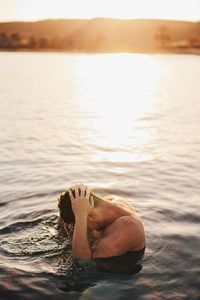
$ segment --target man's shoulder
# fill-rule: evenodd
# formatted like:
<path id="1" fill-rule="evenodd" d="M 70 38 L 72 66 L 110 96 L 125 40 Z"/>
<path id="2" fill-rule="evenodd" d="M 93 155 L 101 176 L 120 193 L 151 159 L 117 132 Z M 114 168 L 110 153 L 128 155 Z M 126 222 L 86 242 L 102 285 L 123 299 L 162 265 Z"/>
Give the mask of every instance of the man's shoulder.
<path id="1" fill-rule="evenodd" d="M 122 232 L 120 231 L 127 232 L 131 231 L 135 228 L 135 224 L 136 225 L 134 220 L 132 216 L 126 215 L 127 216 L 122 216 L 116 219 L 109 227 L 109 228 L 111 231 Z"/>
<path id="2" fill-rule="evenodd" d="M 113 226 L 112 226 L 111 230 L 115 231 L 115 230 L 119 232 L 123 232 L 123 234 L 127 233 L 128 234 L 132 233 L 136 234 L 142 230 L 143 228 L 143 223 L 140 218 L 135 218 L 134 216 L 128 215 L 127 216 L 123 216 L 118 218 L 113 222 Z"/>
<path id="3" fill-rule="evenodd" d="M 132 215 L 124 215 L 119 217 L 114 221 L 121 222 L 131 222 L 133 218 Z"/>
<path id="4" fill-rule="evenodd" d="M 124 215 L 126 216 L 122 216 L 118 218 L 115 220 L 116 224 L 121 225 L 127 226 L 131 226 L 135 224 L 135 220 L 132 215 Z"/>

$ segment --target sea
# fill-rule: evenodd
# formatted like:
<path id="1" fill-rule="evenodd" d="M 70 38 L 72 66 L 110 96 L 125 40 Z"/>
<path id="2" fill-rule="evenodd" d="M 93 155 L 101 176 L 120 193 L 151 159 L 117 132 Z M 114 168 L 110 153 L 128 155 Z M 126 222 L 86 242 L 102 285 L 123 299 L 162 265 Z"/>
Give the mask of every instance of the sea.
<path id="1" fill-rule="evenodd" d="M 151 300 L 200 299 L 200 56 L 176 54 L 139 54 L 135 53 L 95 54 L 40 52 L 0 52 L 0 230 L 0 300 L 32 299 L 129 300 L 138 299 Z M 78 182 L 85 184 L 100 196 L 117 195 L 130 202 L 143 220 L 146 237 L 146 249 L 140 273 L 129 275 L 125 274 L 100 272 L 89 262 L 85 262 L 81 266 L 74 261 L 71 254 L 71 241 L 57 226 L 57 196 L 71 185 Z"/>

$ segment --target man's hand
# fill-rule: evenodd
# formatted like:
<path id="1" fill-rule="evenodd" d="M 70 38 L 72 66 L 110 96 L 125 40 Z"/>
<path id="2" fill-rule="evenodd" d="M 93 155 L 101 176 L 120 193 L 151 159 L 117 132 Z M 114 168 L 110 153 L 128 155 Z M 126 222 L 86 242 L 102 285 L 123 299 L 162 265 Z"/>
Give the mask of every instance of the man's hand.
<path id="1" fill-rule="evenodd" d="M 69 194 L 71 201 L 72 205 L 72 209 L 75 216 L 75 219 L 88 216 L 88 214 L 90 210 L 94 205 L 93 204 L 93 197 L 91 197 L 91 204 L 89 200 L 90 194 L 90 193 L 89 189 L 85 186 L 81 184 L 76 184 L 74 188 L 69 189 Z M 75 190 L 75 198 L 73 195 L 71 189 Z"/>
<path id="2" fill-rule="evenodd" d="M 88 214 L 91 208 L 93 206 L 93 198 L 91 199 L 92 201 L 92 206 L 89 201 L 90 192 L 88 188 L 85 186 L 81 184 L 76 184 L 74 188 L 69 189 L 69 194 L 71 201 L 72 205 L 72 209 L 75 216 L 75 224 L 73 237 L 72 248 L 72 253 L 75 258 L 82 259 L 91 259 L 92 255 L 92 253 L 90 249 L 87 237 L 87 222 Z M 73 195 L 71 190 L 75 190 L 75 198 Z"/>

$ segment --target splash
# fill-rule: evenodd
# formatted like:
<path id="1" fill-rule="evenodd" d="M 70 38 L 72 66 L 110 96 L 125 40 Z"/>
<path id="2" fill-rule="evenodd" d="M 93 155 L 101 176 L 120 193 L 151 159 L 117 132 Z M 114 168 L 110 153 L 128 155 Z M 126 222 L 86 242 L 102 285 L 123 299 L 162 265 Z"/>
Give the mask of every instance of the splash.
<path id="1" fill-rule="evenodd" d="M 71 256 L 71 241 L 63 229 L 58 228 L 56 216 L 49 216 L 29 222 L 16 223 L 4 228 L 0 231 L 1 238 L 0 247 L 0 252 L 5 259 L 4 261 L 8 267 L 14 267 L 19 270 L 35 272 L 44 272 L 56 275 L 71 275 L 80 268 Z"/>

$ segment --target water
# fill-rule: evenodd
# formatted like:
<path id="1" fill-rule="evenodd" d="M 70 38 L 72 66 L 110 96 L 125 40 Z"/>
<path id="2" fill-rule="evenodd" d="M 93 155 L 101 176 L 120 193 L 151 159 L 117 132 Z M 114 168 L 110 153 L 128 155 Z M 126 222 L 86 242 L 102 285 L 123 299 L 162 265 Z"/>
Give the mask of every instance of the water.
<path id="1" fill-rule="evenodd" d="M 200 295 L 200 245 L 199 241 L 200 227 L 199 197 L 200 193 L 200 104 L 199 99 L 200 57 L 188 55 L 151 55 L 127 54 L 77 55 L 49 53 L 6 53 L 0 52 L 0 100 L 1 106 L 0 129 L 0 149 L 1 153 L 0 176 L 1 187 L 0 212 L 0 299 L 151 299 L 199 299 Z M 56 223 L 57 209 L 55 200 L 58 194 L 75 181 L 84 183 L 101 195 L 115 194 L 126 198 L 132 202 L 144 221 L 147 240 L 147 247 L 141 272 L 131 276 L 116 274 L 99 273 L 90 265 L 82 269 L 73 264 L 70 254 L 70 244 L 64 234 L 60 235 Z"/>

